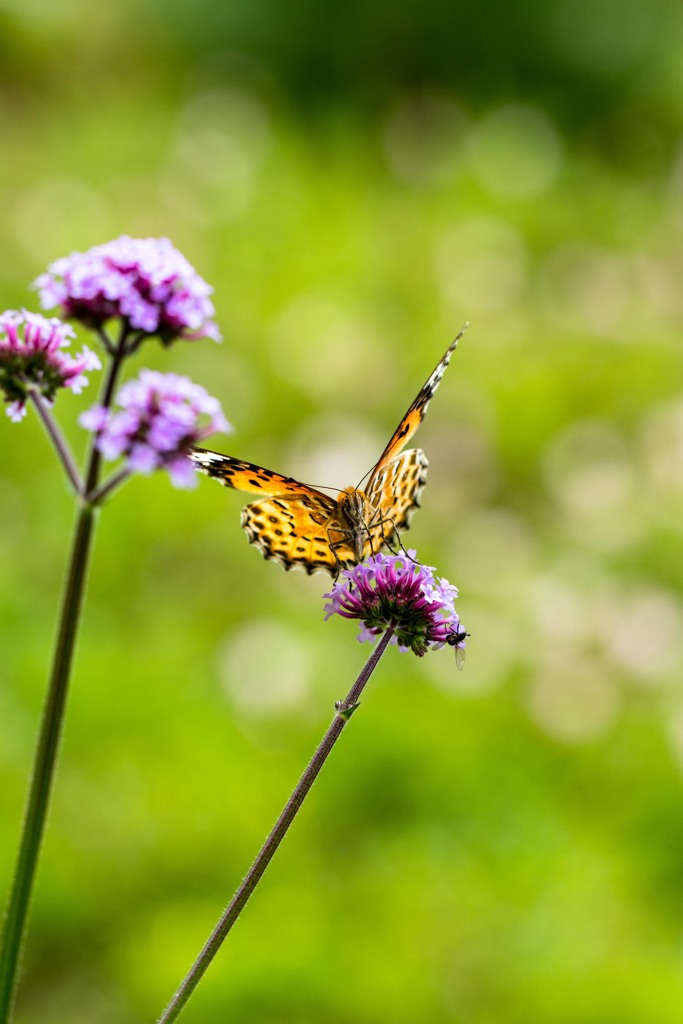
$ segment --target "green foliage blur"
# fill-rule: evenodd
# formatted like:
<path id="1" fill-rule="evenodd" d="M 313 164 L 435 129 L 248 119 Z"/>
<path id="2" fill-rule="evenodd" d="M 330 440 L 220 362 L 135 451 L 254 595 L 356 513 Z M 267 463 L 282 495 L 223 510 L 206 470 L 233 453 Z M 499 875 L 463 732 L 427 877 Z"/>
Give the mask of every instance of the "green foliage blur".
<path id="1" fill-rule="evenodd" d="M 683 289 L 683 24 L 674 2 L 364 3 L 121 2 L 100 7 L 8 0 L 0 11 L 2 308 L 37 307 L 28 285 L 55 257 L 123 235 L 167 235 L 213 286 L 224 344 L 146 345 L 128 372 L 147 366 L 188 374 L 219 397 L 236 431 L 212 446 L 310 482 L 346 487 L 369 469 L 413 396 L 465 319 L 471 322 L 417 438 L 430 459 L 430 481 L 406 542 L 460 588 L 459 611 L 471 637 L 462 673 L 448 648 L 419 660 L 391 650 L 254 898 L 182 1018 L 188 1022 L 266 1024 L 675 1024 L 683 1007 L 683 558 Z M 261 559 L 238 526 L 243 498 L 204 479 L 193 493 L 177 492 L 162 474 L 129 482 L 100 517 L 60 766 L 25 956 L 16 1024 L 134 1024 L 155 1019 L 215 924 L 366 656 L 349 621 L 323 621 L 325 577 L 286 573 Z M 0 897 L 4 900 L 14 859 L 75 507 L 36 419 L 15 426 L 2 417 L 0 483 Z M 96 383 L 80 398 L 62 394 L 55 409 L 77 452 L 85 443 L 75 417 L 96 398 Z"/>

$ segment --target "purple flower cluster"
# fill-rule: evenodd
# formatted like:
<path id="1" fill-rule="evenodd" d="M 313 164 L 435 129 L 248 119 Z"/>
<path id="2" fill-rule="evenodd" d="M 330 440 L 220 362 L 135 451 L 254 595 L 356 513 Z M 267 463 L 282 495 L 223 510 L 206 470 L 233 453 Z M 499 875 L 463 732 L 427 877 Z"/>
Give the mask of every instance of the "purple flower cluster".
<path id="1" fill-rule="evenodd" d="M 215 310 L 209 296 L 213 290 L 166 238 L 133 239 L 123 236 L 82 253 L 77 252 L 57 260 L 35 282 L 43 308 L 61 307 L 64 316 L 75 318 L 91 328 L 98 328 L 111 318 L 120 318 L 131 328 L 144 334 L 158 334 L 165 344 L 179 337 L 193 340 L 199 337 L 209 337 L 220 341 L 220 334 L 213 320 Z"/>
<path id="2" fill-rule="evenodd" d="M 445 580 L 439 580 L 434 574 L 434 570 L 415 561 L 415 551 L 409 551 L 404 555 L 376 555 L 351 569 L 343 570 L 330 593 L 323 595 L 330 600 L 325 607 L 326 619 L 334 614 L 362 620 L 363 626 L 358 637 L 359 641 L 373 640 L 391 626 L 394 630 L 392 641 L 403 650 L 410 650 L 421 657 L 431 648 L 439 648 L 448 643 L 459 649 L 464 648 L 466 634 L 462 629 L 453 603 L 458 590 Z"/>
<path id="3" fill-rule="evenodd" d="M 166 468 L 176 488 L 193 488 L 196 483 L 196 471 L 187 454 L 188 449 L 216 431 L 229 432 L 232 428 L 223 414 L 218 400 L 208 395 L 205 389 L 182 376 L 143 369 L 138 377 L 122 386 L 117 397 L 118 410 L 113 410 L 97 405 L 81 415 L 79 423 L 97 434 L 97 447 L 106 459 L 127 458 L 127 470 L 148 474 L 159 468 Z"/>
<path id="4" fill-rule="evenodd" d="M 74 356 L 64 353 L 63 349 L 69 346 L 74 335 L 73 329 L 56 318 L 47 319 L 41 315 L 22 310 L 0 313 L 0 387 L 8 403 L 7 414 L 16 423 L 25 416 L 25 405 L 31 390 L 40 394 L 49 404 L 53 404 L 58 388 L 68 388 L 77 394 L 89 383 L 84 372 L 102 368 L 98 357 L 85 346 L 79 355 Z"/>

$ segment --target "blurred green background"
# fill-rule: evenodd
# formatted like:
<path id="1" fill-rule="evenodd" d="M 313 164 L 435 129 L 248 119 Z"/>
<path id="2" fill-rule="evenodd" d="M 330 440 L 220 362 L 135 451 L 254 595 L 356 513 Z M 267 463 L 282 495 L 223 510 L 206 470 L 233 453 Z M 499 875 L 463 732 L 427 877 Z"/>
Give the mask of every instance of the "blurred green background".
<path id="1" fill-rule="evenodd" d="M 104 5 L 8 0 L 0 7 L 2 307 L 37 306 L 27 286 L 55 257 L 125 234 L 169 236 L 213 287 L 224 344 L 146 345 L 135 365 L 187 373 L 219 397 L 237 432 L 212 446 L 314 483 L 346 486 L 361 478 L 463 320 L 472 322 L 417 438 L 431 462 L 429 487 L 407 540 L 459 588 L 461 618 L 472 635 L 463 673 L 449 648 L 420 660 L 391 651 L 254 899 L 182 1019 L 257 1024 L 666 1024 L 680 1021 L 683 1002 L 683 561 L 683 349 L 683 11 L 674 0 L 360 3 L 185 0 Z M 130 482 L 101 516 L 52 813 L 36 893 L 17 1016 L 19 1024 L 132 1024 L 155 1020 L 227 902 L 368 652 L 356 644 L 354 623 L 322 620 L 326 577 L 307 578 L 264 562 L 238 527 L 242 498 L 204 479 L 195 493 L 176 492 L 162 475 Z M 16 426 L 1 418 L 0 878 L 3 902 L 15 853 L 74 509 L 61 474 L 34 418 Z M 75 416 L 96 398 L 93 385 L 80 399 L 64 393 L 57 412 L 79 452 L 84 440 Z"/>

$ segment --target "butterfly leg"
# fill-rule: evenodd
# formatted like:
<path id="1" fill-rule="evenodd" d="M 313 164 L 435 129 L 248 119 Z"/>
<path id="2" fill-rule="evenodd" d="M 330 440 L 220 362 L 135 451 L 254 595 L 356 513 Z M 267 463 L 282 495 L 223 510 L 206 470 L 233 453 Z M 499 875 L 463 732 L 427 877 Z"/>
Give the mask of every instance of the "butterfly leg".
<path id="1" fill-rule="evenodd" d="M 396 530 L 395 534 L 396 540 L 398 547 L 403 554 L 407 559 L 415 564 L 419 564 L 416 559 L 413 559 L 403 544 L 400 535 Z M 387 545 L 392 551 L 394 550 L 388 542 Z M 393 553 L 398 553 L 397 551 Z M 393 536 L 392 541 L 393 543 Z"/>
<path id="2" fill-rule="evenodd" d="M 380 510 L 376 510 L 370 521 L 365 527 L 366 532 L 374 553 L 374 545 L 375 539 L 372 534 L 372 530 L 379 530 L 381 535 L 378 547 L 378 552 L 382 547 L 386 547 L 393 553 L 397 553 L 394 544 L 394 538 L 398 543 L 399 547 L 403 549 L 399 534 L 392 516 L 384 516 L 383 518 Z M 390 525 L 389 531 L 385 532 L 385 526 Z"/>
<path id="3" fill-rule="evenodd" d="M 329 548 L 335 560 L 335 567 L 334 576 L 336 579 L 342 569 L 352 566 L 359 560 L 353 557 L 354 545 L 354 531 L 336 520 L 327 524 L 326 530 Z"/>

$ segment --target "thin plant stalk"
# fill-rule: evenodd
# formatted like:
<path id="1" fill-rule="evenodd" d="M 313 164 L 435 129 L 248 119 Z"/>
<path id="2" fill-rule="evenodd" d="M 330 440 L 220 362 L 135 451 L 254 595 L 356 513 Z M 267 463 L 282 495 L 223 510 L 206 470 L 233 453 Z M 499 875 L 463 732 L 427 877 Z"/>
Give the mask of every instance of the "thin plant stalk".
<path id="1" fill-rule="evenodd" d="M 81 496 L 83 488 L 83 484 L 71 450 L 65 438 L 51 414 L 49 407 L 37 389 L 32 389 L 28 394 L 51 440 L 76 494 Z"/>
<path id="2" fill-rule="evenodd" d="M 123 467 L 106 481 L 87 494 L 86 499 L 92 506 L 98 506 L 102 504 L 109 494 L 118 489 L 131 475 L 131 471 L 127 467 Z"/>
<path id="3" fill-rule="evenodd" d="M 62 730 L 72 660 L 83 595 L 93 528 L 93 509 L 84 505 L 78 516 L 51 675 L 34 762 L 28 802 L 14 878 L 4 925 L 2 946 L 0 950 L 0 1023 L 5 1024 L 10 1021 L 20 954 L 39 854 L 44 831 L 56 761 Z"/>
<path id="4" fill-rule="evenodd" d="M 335 704 L 335 715 L 322 740 L 273 828 L 245 877 L 173 998 L 159 1019 L 157 1024 L 172 1024 L 178 1017 L 206 971 L 264 873 L 295 817 L 332 749 L 357 706 L 361 693 L 390 641 L 394 631 L 392 626 L 385 632 L 345 699 Z"/>
<path id="5" fill-rule="evenodd" d="M 119 340 L 113 349 L 111 361 L 108 365 L 102 389 L 101 405 L 105 408 L 109 408 L 113 399 L 115 389 L 123 361 L 128 353 L 127 346 L 128 329 L 123 324 Z M 85 491 L 86 495 L 95 489 L 98 483 L 101 463 L 101 455 L 96 445 L 96 438 L 93 437 L 88 460 L 88 468 L 85 481 Z M 112 351 L 111 343 L 108 350 Z"/>
<path id="6" fill-rule="evenodd" d="M 92 504 L 81 499 L 72 544 L 50 679 L 40 727 L 18 855 L 9 898 L 0 948 L 0 1024 L 8 1024 L 11 1018 L 21 952 L 35 876 L 46 823 L 59 746 L 62 735 L 69 683 L 82 607 L 95 522 L 95 510 Z M 125 353 L 126 332 L 122 331 L 118 344 L 114 347 L 103 385 L 102 404 L 109 407 Z M 99 480 L 100 456 L 93 439 L 88 458 L 85 487 L 88 492 L 95 488 Z"/>

